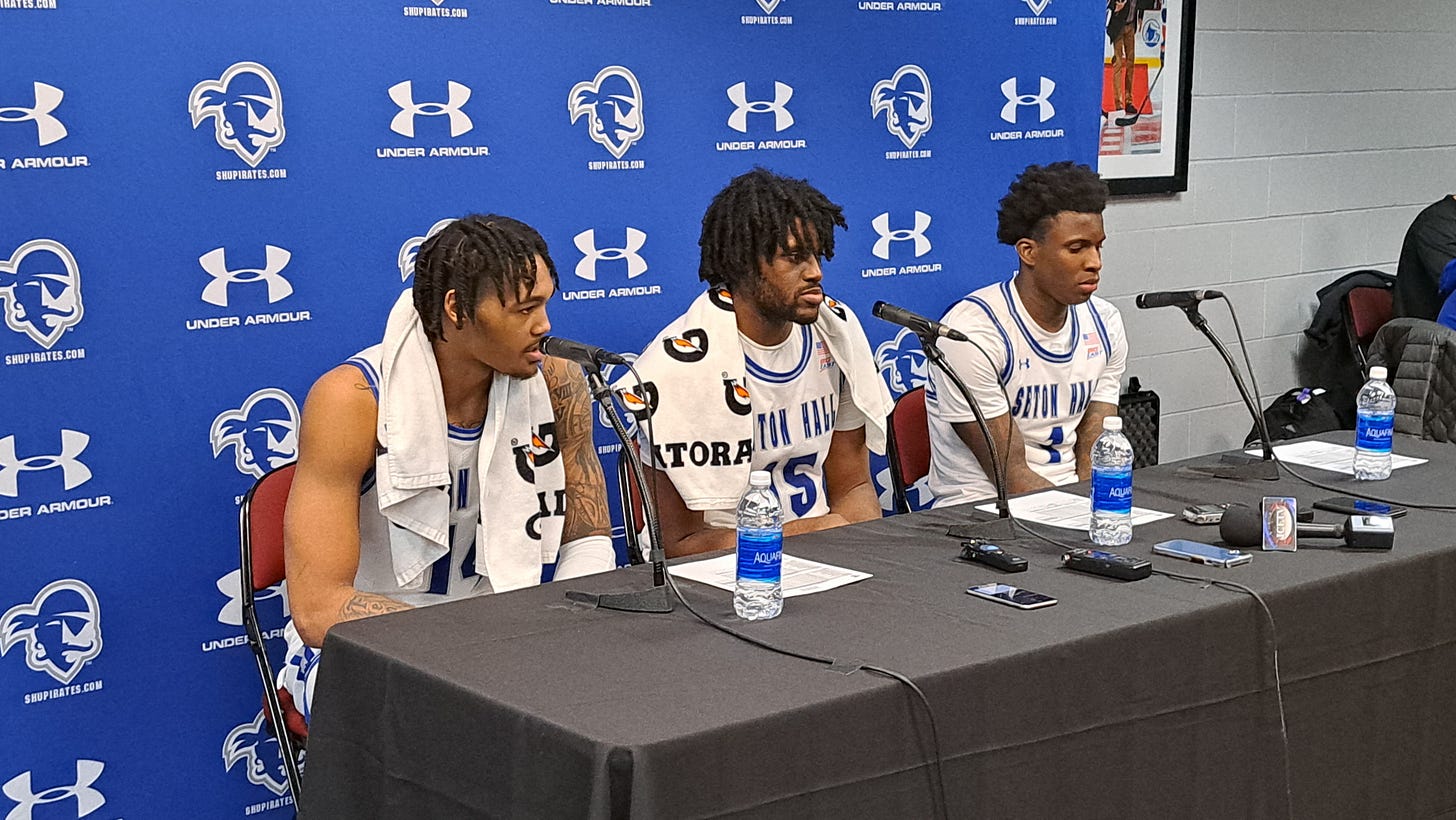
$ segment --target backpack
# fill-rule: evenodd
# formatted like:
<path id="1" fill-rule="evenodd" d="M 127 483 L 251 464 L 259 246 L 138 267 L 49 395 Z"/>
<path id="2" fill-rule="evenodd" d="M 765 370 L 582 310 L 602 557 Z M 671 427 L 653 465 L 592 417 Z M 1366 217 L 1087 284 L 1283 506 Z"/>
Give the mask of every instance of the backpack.
<path id="1" fill-rule="evenodd" d="M 1263 415 L 1271 440 L 1275 442 L 1344 428 L 1326 391 L 1322 388 L 1292 388 L 1271 402 L 1264 411 Z M 1256 446 L 1259 440 L 1257 426 L 1252 426 L 1244 444 L 1245 448 Z"/>

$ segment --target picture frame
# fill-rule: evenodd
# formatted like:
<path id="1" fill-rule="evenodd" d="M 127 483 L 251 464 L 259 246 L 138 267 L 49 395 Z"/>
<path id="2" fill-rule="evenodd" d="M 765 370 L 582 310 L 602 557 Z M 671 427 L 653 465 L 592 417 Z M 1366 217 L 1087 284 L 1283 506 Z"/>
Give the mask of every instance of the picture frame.
<path id="1" fill-rule="evenodd" d="M 1098 169 L 1113 195 L 1177 193 L 1188 189 L 1188 161 L 1194 49 L 1195 0 L 1107 0 L 1107 30 L 1104 39 L 1104 65 Z M 1130 79 L 1121 69 L 1130 45 L 1133 56 Z M 1129 21 L 1128 6 L 1136 11 L 1135 21 Z"/>

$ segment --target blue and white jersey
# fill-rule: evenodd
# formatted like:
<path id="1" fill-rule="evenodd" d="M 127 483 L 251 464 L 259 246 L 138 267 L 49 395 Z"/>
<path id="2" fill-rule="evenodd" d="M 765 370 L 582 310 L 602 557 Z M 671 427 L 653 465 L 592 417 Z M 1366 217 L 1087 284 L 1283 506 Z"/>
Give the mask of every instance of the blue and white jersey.
<path id="1" fill-rule="evenodd" d="M 796 325 L 784 342 L 767 348 L 739 333 L 745 357 L 746 384 L 753 412 L 751 469 L 769 471 L 782 506 L 785 522 L 825 515 L 829 509 L 823 470 L 834 432 L 864 427 L 864 417 L 852 401 L 843 374 L 813 325 Z M 735 510 L 705 510 L 705 523 L 715 527 L 735 527 Z"/>
<path id="2" fill-rule="evenodd" d="M 1075 458 L 1076 430 L 1092 400 L 1116 405 L 1128 350 L 1120 313 L 1108 302 L 1094 295 L 1087 303 L 1071 307 L 1062 327 L 1052 332 L 1040 327 L 1028 314 L 1012 281 L 1008 280 L 976 290 L 951 307 L 940 321 L 967 334 L 973 343 L 941 341 L 947 363 L 962 378 L 989 420 L 1009 413 L 1024 439 L 1026 464 L 1055 485 L 1077 481 Z M 938 507 L 996 496 L 994 487 L 970 449 L 961 441 L 951 424 L 974 421 L 974 414 L 959 392 L 939 370 L 932 367 L 926 395 L 931 447 L 929 486 Z"/>
<path id="3" fill-rule="evenodd" d="M 476 566 L 476 539 L 480 518 L 480 490 L 476 473 L 483 426 L 468 429 L 450 425 L 447 436 L 449 467 L 451 477 L 450 552 L 441 558 L 409 588 L 400 587 L 396 581 L 391 558 L 388 520 L 380 513 L 372 469 L 361 486 L 359 514 L 360 528 L 360 561 L 354 584 L 359 591 L 380 594 L 414 606 L 424 606 L 492 591 L 489 582 Z M 378 400 L 379 375 L 376 346 L 350 359 L 347 363 L 359 368 Z"/>

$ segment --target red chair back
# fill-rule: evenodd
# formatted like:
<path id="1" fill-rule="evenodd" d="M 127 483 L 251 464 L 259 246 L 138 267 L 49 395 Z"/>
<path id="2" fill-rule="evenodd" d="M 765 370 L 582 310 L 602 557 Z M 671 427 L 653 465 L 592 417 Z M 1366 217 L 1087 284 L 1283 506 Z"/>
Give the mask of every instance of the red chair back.
<path id="1" fill-rule="evenodd" d="M 930 462 L 930 446 L 925 404 L 925 388 L 919 387 L 905 393 L 896 401 L 889 418 L 889 437 L 887 449 L 892 482 L 892 490 L 896 512 L 909 512 L 908 488 L 921 478 L 928 474 Z"/>
<path id="2" fill-rule="evenodd" d="M 285 578 L 284 553 L 284 515 L 294 475 L 296 464 L 289 464 L 267 474 L 257 482 L 244 499 L 242 510 L 242 531 L 246 549 L 250 552 L 252 591 L 256 592 L 277 584 Z"/>
<path id="3" fill-rule="evenodd" d="M 1393 292 L 1390 288 L 1358 287 L 1350 290 L 1347 295 L 1353 334 L 1360 344 L 1367 348 L 1378 330 L 1393 317 Z"/>

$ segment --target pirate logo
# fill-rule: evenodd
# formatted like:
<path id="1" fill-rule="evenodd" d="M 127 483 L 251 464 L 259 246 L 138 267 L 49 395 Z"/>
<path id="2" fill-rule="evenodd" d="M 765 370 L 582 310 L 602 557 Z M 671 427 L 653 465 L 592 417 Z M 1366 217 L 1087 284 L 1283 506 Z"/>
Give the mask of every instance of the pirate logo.
<path id="1" fill-rule="evenodd" d="M 189 95 L 188 105 L 194 130 L 209 118 L 214 120 L 214 137 L 219 146 L 234 153 L 251 167 L 257 167 L 268 153 L 282 144 L 286 137 L 279 84 L 270 70 L 258 63 L 249 61 L 233 64 L 216 80 L 209 79 L 196 84 Z"/>
<path id="2" fill-rule="evenodd" d="M 512 451 L 515 457 L 515 465 L 522 478 L 529 483 L 535 483 L 535 468 L 547 466 L 558 457 L 559 451 L 556 439 L 555 422 L 548 422 L 533 430 L 529 443 L 514 445 Z"/>
<path id="3" fill-rule="evenodd" d="M 588 121 L 590 138 L 608 150 L 618 160 L 645 134 L 643 115 L 643 93 L 636 77 L 628 68 L 613 65 L 601 69 L 592 80 L 576 83 L 569 92 L 568 105 L 572 124 L 585 115 Z"/>
<path id="4" fill-rule="evenodd" d="M 671 358 L 684 363 L 693 363 L 702 360 L 707 354 L 709 345 L 706 333 L 703 329 L 695 328 L 686 331 L 679 336 L 671 337 L 663 340 L 664 349 Z"/>
<path id="5" fill-rule="evenodd" d="M 636 420 L 638 424 L 651 417 L 658 407 L 659 401 L 659 394 L 657 386 L 651 381 L 641 382 L 640 387 L 636 390 L 623 389 L 618 392 L 619 397 L 628 411 Z"/>
<path id="6" fill-rule="evenodd" d="M 727 407 L 734 413 L 741 416 L 748 415 L 752 409 L 749 392 L 740 379 L 723 378 L 724 396 Z"/>

